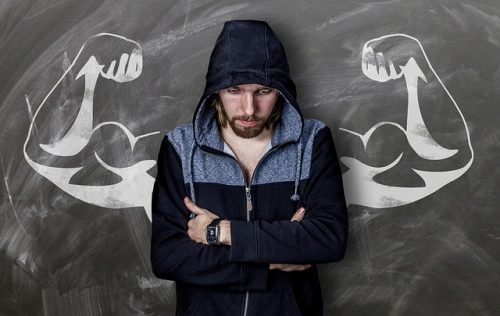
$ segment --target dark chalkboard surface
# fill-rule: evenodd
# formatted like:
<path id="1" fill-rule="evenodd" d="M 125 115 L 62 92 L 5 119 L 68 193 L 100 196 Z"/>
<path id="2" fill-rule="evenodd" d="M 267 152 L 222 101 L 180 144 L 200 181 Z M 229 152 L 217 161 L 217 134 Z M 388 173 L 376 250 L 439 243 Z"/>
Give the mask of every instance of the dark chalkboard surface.
<path id="1" fill-rule="evenodd" d="M 175 308 L 175 287 L 171 282 L 153 277 L 149 262 L 149 203 L 159 145 L 165 132 L 189 120 L 202 92 L 209 55 L 224 22 L 231 19 L 265 19 L 284 43 L 298 91 L 298 100 L 306 117 L 322 120 L 331 127 L 343 170 L 343 178 L 350 211 L 350 236 L 347 254 L 343 262 L 320 265 L 326 315 L 497 315 L 500 310 L 500 172 L 497 166 L 500 156 L 500 4 L 497 0 L 373 1 L 149 1 L 3 0 L 0 4 L 0 128 L 1 201 L 0 216 L 0 315 L 173 315 Z"/>

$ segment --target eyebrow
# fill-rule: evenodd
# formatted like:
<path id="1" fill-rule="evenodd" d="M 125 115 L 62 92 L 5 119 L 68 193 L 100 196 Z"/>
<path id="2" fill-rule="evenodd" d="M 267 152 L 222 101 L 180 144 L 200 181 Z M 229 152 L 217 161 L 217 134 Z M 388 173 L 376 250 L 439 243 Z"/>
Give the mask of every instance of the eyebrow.
<path id="1" fill-rule="evenodd" d="M 236 86 L 231 86 L 225 89 L 241 89 L 240 85 L 234 85 Z M 260 86 L 256 88 L 258 89 L 256 90 L 261 89 L 274 89 L 271 87 L 264 86 Z"/>
<path id="2" fill-rule="evenodd" d="M 255 92 L 258 92 L 260 90 L 274 90 L 276 89 L 271 87 L 259 85 L 260 86 L 255 89 Z M 240 85 L 235 85 L 237 86 L 231 86 L 223 89 L 226 90 L 233 89 L 241 91 L 243 90 Z"/>

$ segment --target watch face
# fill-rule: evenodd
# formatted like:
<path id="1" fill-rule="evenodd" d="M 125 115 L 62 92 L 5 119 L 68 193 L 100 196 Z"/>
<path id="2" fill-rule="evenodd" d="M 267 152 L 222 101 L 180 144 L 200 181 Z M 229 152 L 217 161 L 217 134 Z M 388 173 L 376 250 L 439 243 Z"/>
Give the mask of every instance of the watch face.
<path id="1" fill-rule="evenodd" d="M 217 242 L 217 231 L 215 226 L 208 226 L 206 232 L 206 237 L 208 244 L 216 244 Z"/>
<path id="2" fill-rule="evenodd" d="M 209 232 L 208 230 L 209 234 L 210 237 L 215 237 L 215 229 L 213 228 L 209 228 Z"/>

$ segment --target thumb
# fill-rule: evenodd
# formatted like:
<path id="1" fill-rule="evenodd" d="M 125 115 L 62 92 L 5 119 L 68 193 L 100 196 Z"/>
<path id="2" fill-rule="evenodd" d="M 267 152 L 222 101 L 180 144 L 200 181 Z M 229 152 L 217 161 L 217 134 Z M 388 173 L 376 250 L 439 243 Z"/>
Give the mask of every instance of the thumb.
<path id="1" fill-rule="evenodd" d="M 184 203 L 189 210 L 193 213 L 197 215 L 204 214 L 203 209 L 196 205 L 189 197 L 185 197 L 184 199 Z"/>

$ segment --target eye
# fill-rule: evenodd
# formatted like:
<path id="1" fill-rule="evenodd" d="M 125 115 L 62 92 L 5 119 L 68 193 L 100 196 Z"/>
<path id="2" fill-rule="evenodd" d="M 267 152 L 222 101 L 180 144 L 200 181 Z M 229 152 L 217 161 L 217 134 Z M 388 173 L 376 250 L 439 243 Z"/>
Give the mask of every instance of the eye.
<path id="1" fill-rule="evenodd" d="M 227 88 L 226 91 L 232 94 L 235 94 L 239 92 L 241 90 L 237 87 L 229 87 L 231 88 Z"/>
<path id="2" fill-rule="evenodd" d="M 259 94 L 268 94 L 272 92 L 273 92 L 274 89 L 270 88 L 263 88 L 259 90 Z"/>

